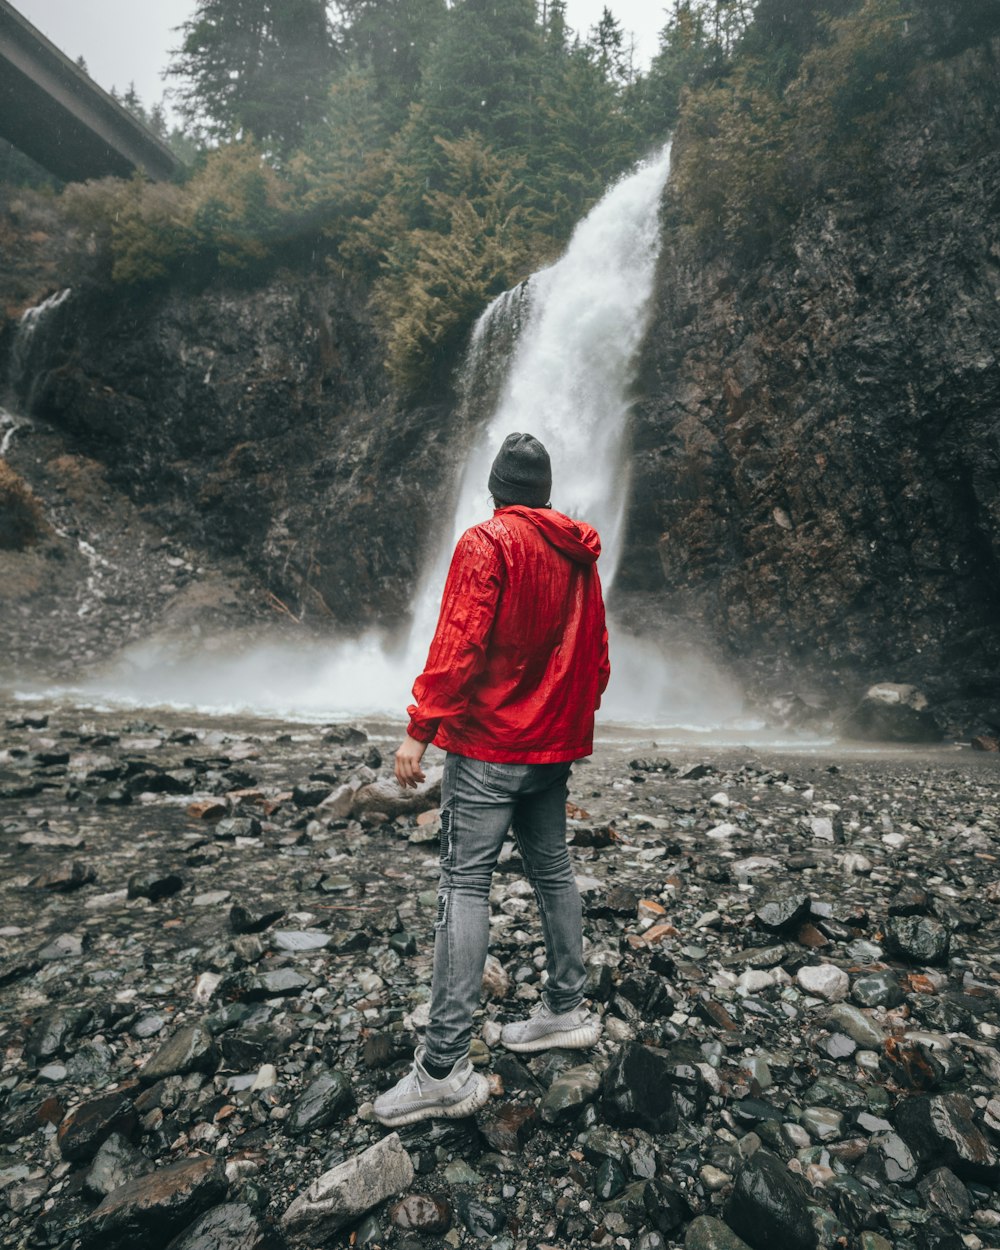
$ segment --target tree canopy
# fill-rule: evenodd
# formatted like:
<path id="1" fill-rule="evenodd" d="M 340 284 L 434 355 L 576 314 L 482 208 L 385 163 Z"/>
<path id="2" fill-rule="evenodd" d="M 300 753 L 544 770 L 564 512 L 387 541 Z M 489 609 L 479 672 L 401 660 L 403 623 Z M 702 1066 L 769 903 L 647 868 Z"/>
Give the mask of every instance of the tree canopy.
<path id="1" fill-rule="evenodd" d="M 824 180 L 862 178 L 873 137 L 915 64 L 989 38 L 1000 29 L 1000 6 L 965 0 L 942 7 L 933 0 L 669 0 L 656 54 L 647 68 L 636 64 L 627 33 L 609 4 L 589 31 L 571 29 L 563 0 L 201 0 L 183 27 L 172 67 L 181 110 L 203 147 L 186 186 L 164 190 L 136 185 L 126 193 L 73 194 L 74 212 L 114 214 L 100 231 L 116 281 L 158 281 L 180 272 L 240 271 L 284 261 L 307 233 L 311 254 L 369 286 L 392 378 L 411 393 L 446 385 L 462 340 L 488 299 L 558 255 L 577 221 L 621 172 L 676 131 L 675 168 L 666 204 L 671 222 L 691 228 L 708 247 L 777 247 L 809 196 L 820 193 Z M 164 120 L 129 91 L 124 103 L 161 130 Z"/>

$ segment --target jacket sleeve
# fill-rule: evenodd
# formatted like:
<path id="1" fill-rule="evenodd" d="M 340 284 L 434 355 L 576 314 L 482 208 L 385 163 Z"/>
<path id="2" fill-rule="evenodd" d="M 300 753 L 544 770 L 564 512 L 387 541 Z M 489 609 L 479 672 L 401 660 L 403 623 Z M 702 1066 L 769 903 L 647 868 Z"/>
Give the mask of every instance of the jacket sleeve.
<path id="1" fill-rule="evenodd" d="M 602 697 L 608 685 L 610 676 L 609 647 L 609 638 L 603 601 L 600 590 L 598 594 L 600 607 L 599 618 L 601 640 L 599 646 L 598 677 L 597 694 L 595 704 L 595 710 L 600 707 Z"/>
<path id="2" fill-rule="evenodd" d="M 465 710 L 476 678 L 485 666 L 485 657 L 503 581 L 503 566 L 495 545 L 474 528 L 463 535 L 456 546 L 445 585 L 439 618 L 424 670 L 414 683 L 413 694 L 416 702 L 407 708 L 410 719 L 407 733 L 417 741 L 432 742 L 442 721 L 457 718 Z"/>

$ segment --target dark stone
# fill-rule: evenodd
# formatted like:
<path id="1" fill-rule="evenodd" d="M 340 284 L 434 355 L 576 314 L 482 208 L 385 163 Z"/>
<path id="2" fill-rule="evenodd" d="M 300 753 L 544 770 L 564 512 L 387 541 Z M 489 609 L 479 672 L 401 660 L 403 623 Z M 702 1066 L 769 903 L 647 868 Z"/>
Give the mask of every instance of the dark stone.
<path id="1" fill-rule="evenodd" d="M 480 1126 L 484 1138 L 493 1149 L 503 1153 L 518 1154 L 534 1134 L 538 1126 L 537 1110 L 531 1104 L 507 1103 L 501 1107 L 496 1115 L 483 1121 Z"/>
<path id="2" fill-rule="evenodd" d="M 947 1093 L 936 1095 L 918 1095 L 902 1100 L 896 1111 L 896 1129 L 909 1145 L 923 1166 L 943 1165 L 963 1179 L 979 1181 L 993 1185 L 1000 1183 L 1000 1164 L 996 1150 L 974 1121 L 975 1108 L 967 1096 L 960 1093 Z"/>
<path id="3" fill-rule="evenodd" d="M 612 1158 L 605 1158 L 598 1167 L 594 1184 L 594 1192 L 597 1198 L 602 1201 L 608 1201 L 618 1196 L 624 1190 L 627 1180 L 627 1176 L 623 1168 Z"/>
<path id="4" fill-rule="evenodd" d="M 367 733 L 359 727 L 351 725 L 332 725 L 324 728 L 323 733 L 324 742 L 341 746 L 361 745 L 369 739 Z"/>
<path id="5" fill-rule="evenodd" d="M 315 979 L 290 967 L 282 967 L 259 973 L 244 971 L 225 977 L 218 990 L 221 997 L 248 1002 L 257 1002 L 272 998 L 297 995 L 314 986 Z"/>
<path id="6" fill-rule="evenodd" d="M 30 882 L 33 887 L 59 893 L 70 893 L 97 880 L 96 870 L 89 864 L 79 861 L 69 861 L 61 864 L 47 873 L 40 874 Z"/>
<path id="7" fill-rule="evenodd" d="M 618 1127 L 639 1127 L 653 1134 L 675 1131 L 680 1117 L 695 1118 L 701 1114 L 707 1102 L 707 1091 L 700 1073 L 685 1057 L 674 1058 L 667 1052 L 653 1050 L 637 1043 L 628 1042 L 615 1053 L 603 1079 L 601 1106 L 605 1119 Z"/>
<path id="8" fill-rule="evenodd" d="M 896 1007 L 904 1001 L 904 994 L 894 973 L 887 971 L 880 971 L 859 977 L 852 984 L 851 995 L 861 1007 Z"/>
<path id="9" fill-rule="evenodd" d="M 500 1206 L 493 1206 L 466 1192 L 460 1192 L 456 1197 L 456 1204 L 460 1218 L 470 1233 L 476 1238 L 494 1238 L 502 1231 L 506 1224 L 506 1217 Z"/>
<path id="10" fill-rule="evenodd" d="M 41 1065 L 63 1053 L 68 1042 L 84 1034 L 93 1020 L 92 1010 L 85 1008 L 69 1008 L 49 1013 L 36 1022 L 29 1031 L 25 1043 L 25 1056 L 30 1062 Z"/>
<path id="11" fill-rule="evenodd" d="M 316 807 L 331 793 L 331 783 L 310 781 L 305 783 L 297 785 L 293 788 L 292 797 L 293 802 L 298 808 Z"/>
<path id="12" fill-rule="evenodd" d="M 157 870 L 147 870 L 132 875 L 128 882 L 128 898 L 144 897 L 154 902 L 177 893 L 183 886 L 183 879 L 175 873 L 164 873 Z"/>
<path id="13" fill-rule="evenodd" d="M 128 1182 L 109 1194 L 92 1213 L 82 1229 L 82 1250 L 134 1250 L 138 1245 L 147 1250 L 157 1250 L 204 1213 L 224 1200 L 228 1188 L 221 1162 L 214 1159 L 200 1158 L 173 1164 Z"/>
<path id="14" fill-rule="evenodd" d="M 544 1090 L 544 1086 L 526 1066 L 522 1061 L 512 1054 L 498 1054 L 493 1065 L 494 1071 L 502 1078 L 505 1090 L 512 1093 L 524 1092 L 533 1097 L 540 1097 Z"/>
<path id="15" fill-rule="evenodd" d="M 897 742 L 939 742 L 944 737 L 941 725 L 932 711 L 928 708 L 926 698 L 912 686 L 886 682 L 870 687 L 858 705 L 843 723 L 842 732 L 849 739 L 868 741 Z"/>
<path id="16" fill-rule="evenodd" d="M 665 1236 L 669 1236 L 691 1217 L 692 1212 L 689 1203 L 678 1187 L 671 1181 L 664 1178 L 656 1178 L 648 1181 L 643 1191 L 643 1201 L 647 1217 L 656 1230 Z"/>
<path id="17" fill-rule="evenodd" d="M 57 1136 L 62 1158 L 75 1162 L 87 1161 L 93 1157 L 106 1139 L 116 1133 L 130 1140 L 135 1136 L 138 1126 L 136 1114 L 131 1099 L 122 1093 L 113 1093 L 84 1103 L 73 1109 L 59 1125 Z"/>
<path id="18" fill-rule="evenodd" d="M 724 1218 L 729 1227 L 759 1250 L 815 1250 L 817 1237 L 810 1215 L 806 1194 L 782 1161 L 765 1149 L 759 1149 L 741 1168 L 735 1179 L 732 1193 L 725 1207 Z"/>
<path id="19" fill-rule="evenodd" d="M 293 1105 L 286 1123 L 289 1134 L 298 1135 L 325 1128 L 333 1124 L 354 1101 L 349 1081 L 339 1072 L 323 1073 L 307 1087 Z"/>
<path id="20" fill-rule="evenodd" d="M 219 1053 L 211 1032 L 200 1023 L 182 1029 L 168 1040 L 144 1066 L 139 1075 L 145 1083 L 150 1084 L 170 1076 L 197 1071 L 212 1072 L 218 1064 Z"/>
<path id="21" fill-rule="evenodd" d="M 929 917 L 912 915 L 891 916 L 885 927 L 885 944 L 887 952 L 910 962 L 929 965 L 943 964 L 947 962 L 950 943 L 949 933 L 941 923 Z"/>
<path id="22" fill-rule="evenodd" d="M 262 1226 L 253 1210 L 246 1204 L 227 1203 L 210 1209 L 171 1241 L 165 1250 L 279 1250 L 283 1241 L 273 1231 Z"/>
<path id="23" fill-rule="evenodd" d="M 968 1190 L 959 1178 L 947 1167 L 938 1167 L 926 1175 L 919 1183 L 917 1188 L 926 1206 L 949 1219 L 953 1224 L 960 1224 L 970 1217 L 972 1206 Z"/>
<path id="24" fill-rule="evenodd" d="M 929 908 L 929 896 L 926 891 L 920 888 L 911 886 L 903 886 L 889 903 L 888 912 L 889 916 L 910 916 L 927 914 Z"/>
<path id="25" fill-rule="evenodd" d="M 258 911 L 252 911 L 242 904 L 235 904 L 230 908 L 229 919 L 229 924 L 232 931 L 237 934 L 249 934 L 262 932 L 284 915 L 284 909 L 274 909 Z"/>

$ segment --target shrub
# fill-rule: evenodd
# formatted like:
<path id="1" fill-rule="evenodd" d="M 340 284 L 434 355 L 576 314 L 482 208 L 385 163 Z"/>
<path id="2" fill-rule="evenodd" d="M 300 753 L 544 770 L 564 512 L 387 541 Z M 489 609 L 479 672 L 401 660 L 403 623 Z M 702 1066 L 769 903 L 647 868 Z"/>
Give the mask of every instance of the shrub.
<path id="1" fill-rule="evenodd" d="M 41 503 L 24 480 L 12 470 L 7 462 L 0 458 L 0 549 L 20 551 L 35 543 L 48 529 Z"/>

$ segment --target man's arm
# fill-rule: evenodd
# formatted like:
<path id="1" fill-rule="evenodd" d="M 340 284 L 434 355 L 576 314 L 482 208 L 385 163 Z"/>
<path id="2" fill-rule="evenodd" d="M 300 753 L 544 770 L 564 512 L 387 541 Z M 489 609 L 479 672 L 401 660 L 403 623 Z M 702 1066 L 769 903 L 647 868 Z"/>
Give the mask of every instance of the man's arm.
<path id="1" fill-rule="evenodd" d="M 465 532 L 456 547 L 446 582 L 437 626 L 424 670 L 414 684 L 413 691 L 416 702 L 407 708 L 410 719 L 406 739 L 397 753 L 396 774 L 402 785 L 415 785 L 424 747 L 433 740 L 442 721 L 456 717 L 465 709 L 474 680 L 485 664 L 485 656 L 502 584 L 502 562 L 493 544 L 476 529 Z"/>

